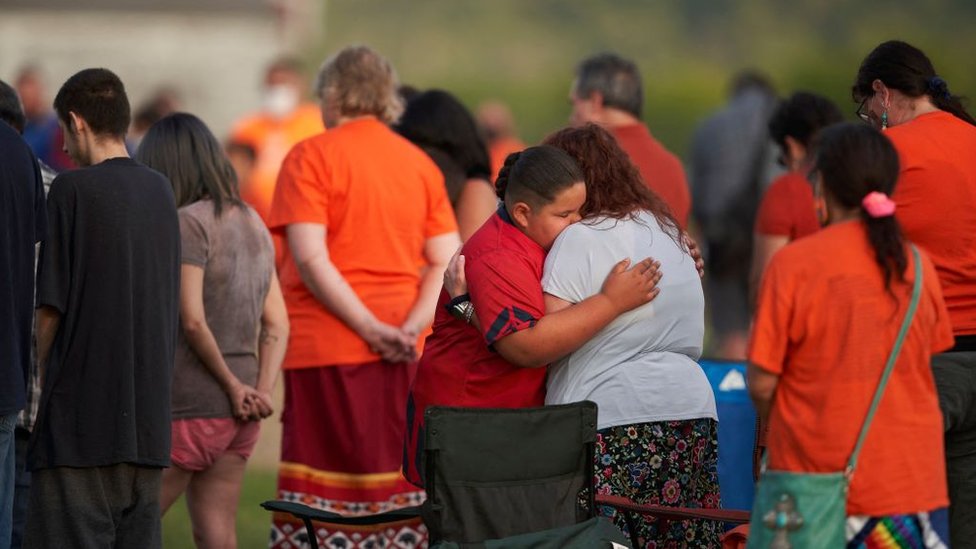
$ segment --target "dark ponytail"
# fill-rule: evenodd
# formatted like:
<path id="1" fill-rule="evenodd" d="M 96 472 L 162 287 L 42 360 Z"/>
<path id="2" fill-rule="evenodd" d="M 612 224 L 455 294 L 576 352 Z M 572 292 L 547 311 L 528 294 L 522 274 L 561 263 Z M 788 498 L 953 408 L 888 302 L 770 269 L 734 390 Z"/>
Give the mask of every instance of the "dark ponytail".
<path id="1" fill-rule="evenodd" d="M 869 241 L 875 253 L 876 261 L 883 272 L 886 288 L 890 288 L 892 280 L 903 281 L 907 263 L 904 240 L 900 226 L 894 215 L 875 217 L 869 214 L 863 205 L 864 198 L 874 191 L 891 196 L 899 174 L 899 163 L 897 153 L 889 140 L 876 130 L 866 125 L 853 123 L 843 123 L 824 128 L 819 136 L 813 170 L 821 175 L 823 187 L 843 208 L 858 208 L 867 231 Z"/>
<path id="2" fill-rule="evenodd" d="M 969 124 L 976 125 L 976 120 L 964 108 L 961 97 L 952 95 L 945 80 L 938 76 L 929 58 L 920 50 L 902 41 L 888 41 L 879 45 L 865 58 L 860 67 L 852 91 L 853 99 L 858 102 L 873 95 L 873 82 L 878 79 L 888 87 L 899 91 L 909 97 L 916 98 L 927 95 L 937 108 L 950 113 Z"/>
<path id="3" fill-rule="evenodd" d="M 540 145 L 510 154 L 506 159 L 496 180 L 496 194 L 509 206 L 517 202 L 524 202 L 535 208 L 553 202 L 560 191 L 584 180 L 583 175 L 576 163 L 566 152 L 548 145 Z"/>

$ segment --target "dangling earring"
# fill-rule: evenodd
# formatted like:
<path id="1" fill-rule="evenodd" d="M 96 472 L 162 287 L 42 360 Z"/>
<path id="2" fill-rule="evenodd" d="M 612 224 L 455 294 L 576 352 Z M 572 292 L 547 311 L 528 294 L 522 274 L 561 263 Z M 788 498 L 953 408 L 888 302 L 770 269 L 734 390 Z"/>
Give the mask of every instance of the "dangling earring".
<path id="1" fill-rule="evenodd" d="M 888 112 L 886 107 L 881 116 L 881 130 L 883 130 L 887 129 L 888 125 Z"/>
<path id="2" fill-rule="evenodd" d="M 829 223 L 829 213 L 827 208 L 825 199 L 821 196 L 816 196 L 814 200 L 814 208 L 818 223 L 822 227 L 826 227 Z"/>
<path id="3" fill-rule="evenodd" d="M 814 206 L 815 215 L 820 226 L 825 227 L 830 223 L 829 214 L 820 179 L 821 175 L 817 175 L 817 180 L 813 183 Z"/>

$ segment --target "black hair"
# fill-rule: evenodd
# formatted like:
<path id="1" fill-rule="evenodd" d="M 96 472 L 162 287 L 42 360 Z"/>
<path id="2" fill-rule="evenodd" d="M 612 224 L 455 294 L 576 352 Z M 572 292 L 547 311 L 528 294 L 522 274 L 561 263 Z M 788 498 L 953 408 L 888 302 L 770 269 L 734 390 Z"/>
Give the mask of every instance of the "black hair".
<path id="1" fill-rule="evenodd" d="M 173 188 L 178 208 L 207 197 L 212 200 L 215 214 L 219 217 L 225 205 L 242 206 L 235 172 L 216 138 L 203 122 L 193 114 L 175 113 L 161 119 L 150 127 L 140 144 L 135 156 L 137 160 L 169 177 Z"/>
<path id="2" fill-rule="evenodd" d="M 920 50 L 902 41 L 892 40 L 880 44 L 861 63 L 852 91 L 852 96 L 855 102 L 859 102 L 874 95 L 873 82 L 879 79 L 885 86 L 899 91 L 909 97 L 917 98 L 927 94 L 935 106 L 975 126 L 976 120 L 965 110 L 961 98 L 951 94 L 945 80 L 938 76 L 929 58 Z"/>
<path id="3" fill-rule="evenodd" d="M 613 53 L 602 53 L 586 59 L 578 65 L 576 73 L 575 95 L 583 99 L 591 97 L 594 92 L 599 92 L 602 96 L 604 106 L 620 109 L 638 118 L 642 115 L 643 95 L 641 76 L 635 63 Z"/>
<path id="4" fill-rule="evenodd" d="M 827 98 L 816 94 L 805 92 L 796 92 L 787 99 L 780 102 L 770 119 L 768 126 L 771 138 L 782 148 L 786 148 L 786 136 L 791 137 L 804 146 L 809 147 L 815 133 L 822 128 L 843 121 L 843 115 L 837 106 Z"/>
<path id="5" fill-rule="evenodd" d="M 561 191 L 577 183 L 584 182 L 584 176 L 573 158 L 563 150 L 547 145 L 541 145 L 528 148 L 520 152 L 516 152 L 509 155 L 499 173 L 496 183 L 496 194 L 509 206 L 517 202 L 524 202 L 535 208 L 540 207 L 553 202 Z"/>
<path id="6" fill-rule="evenodd" d="M 19 97 L 13 87 L 0 79 L 0 119 L 7 123 L 20 133 L 23 133 L 26 122 L 26 118 Z"/>
<path id="7" fill-rule="evenodd" d="M 877 191 L 891 196 L 899 174 L 899 161 L 897 152 L 889 140 L 878 131 L 867 125 L 847 122 L 825 128 L 818 136 L 813 171 L 821 175 L 823 187 L 844 208 L 858 208 L 878 264 L 883 271 L 886 287 L 890 288 L 893 278 L 903 282 L 907 261 L 902 231 L 895 216 L 871 217 L 861 203 L 869 193 Z"/>
<path id="8" fill-rule="evenodd" d="M 488 150 L 472 115 L 461 102 L 448 92 L 434 89 L 418 94 L 409 100 L 404 111 L 395 127 L 396 131 L 421 148 L 438 164 L 444 174 L 450 200 L 454 205 L 466 180 L 472 178 L 490 179 L 491 171 Z"/>
<path id="9" fill-rule="evenodd" d="M 130 123 L 130 105 L 123 84 L 117 75 L 106 69 L 100 68 L 84 69 L 70 77 L 61 87 L 54 101 L 54 108 L 62 122 L 70 128 L 72 123 L 68 112 L 72 112 L 84 119 L 95 135 L 109 135 L 120 139 L 124 138 Z"/>
<path id="10" fill-rule="evenodd" d="M 418 88 L 409 84 L 400 84 L 397 90 L 398 93 L 405 103 L 408 102 L 422 93 Z"/>

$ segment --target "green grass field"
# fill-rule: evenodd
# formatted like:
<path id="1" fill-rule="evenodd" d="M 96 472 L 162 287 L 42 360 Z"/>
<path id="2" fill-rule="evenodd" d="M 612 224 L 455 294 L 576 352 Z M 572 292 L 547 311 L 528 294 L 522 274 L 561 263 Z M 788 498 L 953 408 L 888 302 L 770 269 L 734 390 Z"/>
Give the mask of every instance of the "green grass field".
<path id="1" fill-rule="evenodd" d="M 255 467 L 249 469 L 245 475 L 240 502 L 238 506 L 237 523 L 238 546 L 243 549 L 267 547 L 272 515 L 259 506 L 261 502 L 275 498 L 276 474 L 274 470 Z M 180 498 L 163 519 L 163 546 L 167 549 L 192 549 L 196 546 L 193 544 L 191 525 L 184 499 Z"/>

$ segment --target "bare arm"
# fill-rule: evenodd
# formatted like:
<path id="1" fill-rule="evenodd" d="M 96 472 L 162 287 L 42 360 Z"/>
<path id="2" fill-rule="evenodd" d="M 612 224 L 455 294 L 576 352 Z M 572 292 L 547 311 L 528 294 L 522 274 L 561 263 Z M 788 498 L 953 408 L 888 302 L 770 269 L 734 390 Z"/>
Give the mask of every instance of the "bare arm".
<path id="1" fill-rule="evenodd" d="M 498 208 L 498 200 L 493 187 L 488 181 L 481 179 L 468 179 L 465 184 L 458 198 L 455 208 L 455 214 L 458 224 L 461 241 L 465 241 L 484 224 Z"/>
<path id="2" fill-rule="evenodd" d="M 252 392 L 233 373 L 227 365 L 210 328 L 206 320 L 203 298 L 204 268 L 195 265 L 183 264 L 181 268 L 180 297 L 180 319 L 183 332 L 190 347 L 213 376 L 230 399 L 235 417 L 246 420 L 251 413 L 248 397 Z"/>
<path id="3" fill-rule="evenodd" d="M 659 264 L 648 258 L 628 270 L 629 260 L 622 261 L 616 265 L 608 276 L 600 292 L 572 306 L 551 314 L 547 314 L 532 327 L 508 335 L 495 342 L 494 347 L 500 355 L 513 364 L 522 367 L 541 367 L 576 350 L 621 314 L 653 300 L 660 291 L 656 286 L 660 279 Z"/>
<path id="4" fill-rule="evenodd" d="M 754 311 L 757 302 L 759 287 L 762 279 L 762 275 L 774 254 L 780 249 L 789 243 L 789 237 L 781 235 L 771 235 L 755 233 L 754 238 L 753 254 L 749 282 L 749 304 Z"/>
<path id="5" fill-rule="evenodd" d="M 461 243 L 457 232 L 452 232 L 429 238 L 425 243 L 424 255 L 428 262 L 428 266 L 421 281 L 417 298 L 406 318 L 401 328 L 409 340 L 409 345 L 414 346 L 419 333 L 432 323 L 446 268 L 453 255 Z"/>
<path id="6" fill-rule="evenodd" d="M 61 316 L 60 312 L 55 308 L 47 306 L 41 306 L 36 309 L 35 316 L 35 333 L 37 350 L 38 370 L 43 379 L 52 344 L 59 327 Z"/>
<path id="7" fill-rule="evenodd" d="M 768 417 L 773 399 L 774 399 L 780 376 L 762 369 L 755 365 L 750 363 L 747 369 L 747 384 L 749 392 L 763 425 L 768 425 Z"/>
<path id="8" fill-rule="evenodd" d="M 545 310 L 547 315 L 556 313 L 571 306 L 573 303 L 562 299 L 551 294 L 545 293 L 544 296 Z"/>
<path id="9" fill-rule="evenodd" d="M 286 226 L 286 230 L 289 247 L 303 282 L 316 299 L 327 309 L 341 320 L 367 342 L 373 350 L 387 360 L 396 362 L 402 353 L 402 334 L 399 328 L 379 321 L 371 311 L 367 308 L 332 262 L 326 244 L 326 227 L 320 224 L 308 223 L 299 223 Z"/>
<path id="10" fill-rule="evenodd" d="M 276 273 L 272 270 L 272 279 L 264 305 L 261 320 L 261 327 L 258 344 L 259 369 L 256 388 L 259 398 L 254 402 L 261 418 L 269 417 L 273 412 L 273 407 L 271 394 L 279 374 L 286 350 L 290 327 L 284 300 Z"/>

